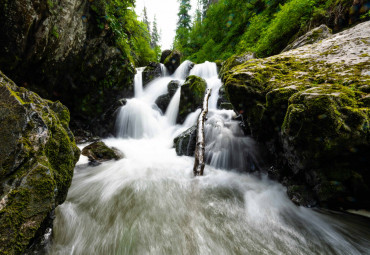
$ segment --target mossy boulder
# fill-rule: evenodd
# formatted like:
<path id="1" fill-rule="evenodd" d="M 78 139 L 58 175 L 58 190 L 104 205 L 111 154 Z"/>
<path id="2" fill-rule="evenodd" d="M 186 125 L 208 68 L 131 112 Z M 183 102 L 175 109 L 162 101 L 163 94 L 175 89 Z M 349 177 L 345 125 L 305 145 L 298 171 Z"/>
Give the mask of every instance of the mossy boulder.
<path id="1" fill-rule="evenodd" d="M 143 86 L 147 85 L 149 83 L 155 79 L 159 77 L 161 77 L 162 73 L 160 63 L 152 62 L 144 69 L 144 70 L 142 74 L 143 78 Z"/>
<path id="2" fill-rule="evenodd" d="M 173 74 L 180 65 L 181 63 L 181 53 L 178 51 L 177 50 L 173 50 L 165 59 L 163 62 L 164 66 L 165 65 L 169 72 L 169 74 Z"/>
<path id="3" fill-rule="evenodd" d="M 251 59 L 253 59 L 255 58 L 255 54 L 250 52 L 247 52 L 241 55 L 234 55 L 223 62 L 218 61 L 216 62 L 219 72 L 219 76 L 220 76 L 222 80 L 227 73 L 230 70 L 235 66 L 239 65 Z"/>
<path id="4" fill-rule="evenodd" d="M 101 141 L 97 141 L 83 148 L 82 153 L 82 155 L 87 156 L 90 162 L 96 163 L 100 163 L 114 159 L 114 160 L 118 160 L 123 158 L 124 157 L 122 152 L 121 152 L 117 149 L 113 147 L 112 148 L 108 147 L 105 143 Z"/>
<path id="5" fill-rule="evenodd" d="M 164 64 L 165 59 L 170 55 L 171 55 L 172 51 L 173 50 L 164 50 L 161 55 L 160 62 L 160 63 Z"/>
<path id="6" fill-rule="evenodd" d="M 68 126 L 70 118 L 68 109 L 59 102 L 54 102 L 43 99 L 36 94 L 22 87 L 18 87 L 8 78 L 0 72 L 0 184 L 0 254 L 21 254 L 32 241 L 37 233 L 43 234 L 41 228 L 44 221 L 55 207 L 64 202 L 72 180 L 74 167 L 79 158 L 80 152 L 75 144 L 74 137 Z"/>
<path id="7" fill-rule="evenodd" d="M 204 96 L 207 86 L 206 80 L 196 76 L 192 75 L 187 78 L 185 82 L 181 87 L 180 103 L 179 112 L 177 120 L 177 123 L 183 123 L 189 113 L 193 112 L 197 109 L 202 107 L 203 99 L 204 101 Z"/>
<path id="8" fill-rule="evenodd" d="M 176 151 L 177 155 L 182 156 L 194 156 L 196 147 L 196 135 L 197 127 L 193 126 L 178 136 L 174 139 L 174 144 Z"/>
<path id="9" fill-rule="evenodd" d="M 287 181 L 288 185 L 306 186 L 303 190 L 311 192 L 311 196 L 303 195 L 300 197 L 314 197 L 320 204 L 335 207 L 370 207 L 370 199 L 365 196 L 370 190 L 370 159 L 367 155 L 370 150 L 370 110 L 367 100 L 368 94 L 366 87 L 370 82 L 370 75 L 367 75 L 370 65 L 369 45 L 370 41 L 370 22 L 366 22 L 316 43 L 307 45 L 278 55 L 263 59 L 252 59 L 224 71 L 223 79 L 227 95 L 235 110 L 241 114 L 253 137 L 266 147 L 272 156 L 275 168 L 280 169 L 279 179 Z"/>

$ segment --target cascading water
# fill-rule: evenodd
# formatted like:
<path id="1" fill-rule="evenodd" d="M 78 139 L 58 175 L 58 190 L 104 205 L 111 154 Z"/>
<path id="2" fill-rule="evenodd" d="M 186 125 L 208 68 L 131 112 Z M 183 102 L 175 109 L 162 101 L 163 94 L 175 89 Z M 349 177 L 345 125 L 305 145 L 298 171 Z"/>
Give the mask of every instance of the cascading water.
<path id="1" fill-rule="evenodd" d="M 200 111 L 190 114 L 183 125 L 174 125 L 174 121 L 180 89 L 176 93 L 165 115 L 154 106 L 155 98 L 166 92 L 168 81 L 177 78 L 167 76 L 156 79 L 133 99 L 128 100 L 126 106 L 122 107 L 117 123 L 119 137 L 104 140 L 107 145 L 116 147 L 125 154 L 125 158 L 119 161 L 110 161 L 95 167 L 86 166 L 87 158 L 82 156 L 75 170 L 74 178 L 65 203 L 57 208 L 54 224 L 53 241 L 48 250 L 48 254 L 316 254 L 370 254 L 369 223 L 356 223 L 356 219 L 322 214 L 306 208 L 295 206 L 287 197 L 283 186 L 264 177 L 258 178 L 252 175 L 229 171 L 223 169 L 243 169 L 256 167 L 257 157 L 253 152 L 253 142 L 250 138 L 243 136 L 237 121 L 233 120 L 233 111 L 217 110 L 214 102 L 210 103 L 210 110 L 205 127 L 207 148 L 207 164 L 204 177 L 193 178 L 194 158 L 177 156 L 173 147 L 173 138 L 181 132 L 194 125 Z M 208 87 L 214 86 L 214 94 L 218 93 L 217 86 L 209 81 L 216 78 L 217 74 L 214 63 L 208 63 L 201 65 L 195 65 L 190 74 L 196 74 L 206 79 Z"/>

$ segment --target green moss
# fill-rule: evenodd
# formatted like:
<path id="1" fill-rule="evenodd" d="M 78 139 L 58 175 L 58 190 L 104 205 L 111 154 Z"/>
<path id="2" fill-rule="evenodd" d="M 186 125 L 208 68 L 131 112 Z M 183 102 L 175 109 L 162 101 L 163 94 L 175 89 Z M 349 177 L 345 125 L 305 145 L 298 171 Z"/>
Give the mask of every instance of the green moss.
<path id="1" fill-rule="evenodd" d="M 57 39 L 59 38 L 59 34 L 58 29 L 56 25 L 55 24 L 52 28 L 51 33 L 52 36 Z"/>

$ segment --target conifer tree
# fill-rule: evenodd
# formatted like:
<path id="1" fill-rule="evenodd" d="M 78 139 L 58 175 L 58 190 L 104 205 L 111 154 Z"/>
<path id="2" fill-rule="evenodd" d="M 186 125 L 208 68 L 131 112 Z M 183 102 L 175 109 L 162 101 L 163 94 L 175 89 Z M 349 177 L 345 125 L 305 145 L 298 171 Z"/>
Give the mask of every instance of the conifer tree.
<path id="1" fill-rule="evenodd" d="M 176 34 L 175 40 L 174 47 L 180 50 L 182 50 L 187 45 L 189 36 L 189 32 L 191 27 L 191 18 L 189 12 L 191 8 L 190 0 L 180 0 L 180 6 L 178 14 L 178 18 Z"/>

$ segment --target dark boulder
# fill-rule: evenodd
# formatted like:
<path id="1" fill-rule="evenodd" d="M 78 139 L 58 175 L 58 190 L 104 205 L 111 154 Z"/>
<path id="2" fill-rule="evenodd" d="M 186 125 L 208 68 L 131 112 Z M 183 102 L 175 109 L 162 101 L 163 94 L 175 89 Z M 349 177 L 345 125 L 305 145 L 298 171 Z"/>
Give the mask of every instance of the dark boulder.
<path id="1" fill-rule="evenodd" d="M 170 55 L 167 56 L 163 62 L 164 66 L 165 65 L 169 72 L 169 74 L 173 74 L 180 65 L 181 63 L 181 53 L 178 51 L 177 50 L 173 50 Z"/>
<path id="2" fill-rule="evenodd" d="M 87 156 L 90 162 L 95 163 L 101 163 L 110 160 L 114 159 L 117 160 L 121 159 L 125 156 L 119 150 L 113 147 L 109 148 L 105 143 L 101 141 L 97 141 L 83 148 L 82 153 L 82 155 Z"/>
<path id="3" fill-rule="evenodd" d="M 0 72 L 0 187 L 0 243 L 1 251 L 5 254 L 21 254 L 32 241 L 36 239 L 38 234 L 43 235 L 45 229 L 41 229 L 47 225 L 43 223 L 55 207 L 64 202 L 72 180 L 74 167 L 79 158 L 80 152 L 75 144 L 74 137 L 68 126 L 70 118 L 68 109 L 59 102 L 54 102 L 43 99 L 36 94 L 24 88 L 16 86 L 13 82 Z"/>
<path id="4" fill-rule="evenodd" d="M 161 109 L 162 113 L 165 113 L 170 102 L 177 90 L 180 86 L 180 82 L 176 80 L 172 80 L 168 85 L 167 90 L 168 88 L 168 92 L 169 93 L 159 96 L 155 102 L 160 109 Z"/>
<path id="5" fill-rule="evenodd" d="M 202 107 L 204 96 L 206 89 L 207 85 L 205 80 L 199 77 L 192 75 L 187 78 L 185 82 L 181 87 L 180 105 L 179 110 L 179 114 L 176 122 L 182 124 L 185 120 L 188 114 Z"/>
<path id="6" fill-rule="evenodd" d="M 164 50 L 161 55 L 160 62 L 160 63 L 164 64 L 165 59 L 170 55 L 171 55 L 172 51 L 170 50 Z"/>
<path id="7" fill-rule="evenodd" d="M 174 143 L 177 155 L 182 156 L 194 156 L 195 151 L 196 147 L 196 134 L 197 128 L 198 127 L 194 126 L 184 132 L 174 139 Z"/>
<path id="8" fill-rule="evenodd" d="M 162 76 L 161 66 L 160 63 L 152 62 L 151 62 L 144 70 L 142 74 L 143 76 L 143 86 L 147 85 L 149 83 L 155 79 Z"/>

